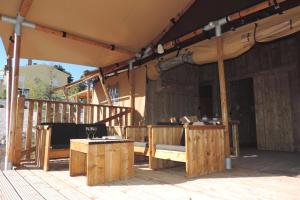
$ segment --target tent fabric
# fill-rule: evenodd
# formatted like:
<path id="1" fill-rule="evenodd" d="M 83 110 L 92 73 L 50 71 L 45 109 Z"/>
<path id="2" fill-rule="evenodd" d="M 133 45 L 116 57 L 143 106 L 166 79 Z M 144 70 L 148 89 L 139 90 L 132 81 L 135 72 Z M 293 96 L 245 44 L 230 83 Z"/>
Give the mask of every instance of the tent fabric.
<path id="1" fill-rule="evenodd" d="M 225 60 L 230 59 L 237 57 L 251 49 L 257 42 L 269 42 L 292 34 L 296 32 L 300 31 L 300 6 L 286 11 L 282 14 L 274 15 L 270 17 L 260 20 L 255 23 L 249 24 L 232 31 L 227 32 L 223 34 L 223 42 L 224 58 Z M 212 38 L 197 43 L 186 48 L 181 51 L 183 53 L 192 53 L 192 59 L 195 64 L 206 64 L 218 61 L 217 60 L 217 56 L 216 39 Z M 159 62 L 159 60 L 155 60 L 146 64 L 147 66 L 147 77 L 151 80 L 156 80 L 159 78 L 159 74 L 157 70 L 157 65 Z M 164 60 L 175 56 L 174 53 L 167 56 L 165 56 Z"/>
<path id="2" fill-rule="evenodd" d="M 149 1 L 143 0 L 139 1 L 135 0 L 111 0 L 107 1 L 91 0 L 86 1 L 76 0 L 35 0 L 32 5 L 25 19 L 31 22 L 90 39 L 107 43 L 137 52 L 151 43 L 169 24 L 171 19 L 177 15 L 189 5 L 192 0 L 182 0 L 174 2 L 174 0 L 153 0 Z M 63 62 L 100 67 L 126 60 L 135 55 L 130 55 L 75 41 L 70 40 L 28 28 L 24 28 L 23 33 L 21 49 L 21 57 L 25 58 Z M 17 14 L 21 0 L 2 0 L 0 3 L 0 14 L 15 17 Z M 0 35 L 4 43 L 6 50 L 8 46 L 8 38 L 13 29 L 13 25 L 4 24 L 0 21 Z"/>

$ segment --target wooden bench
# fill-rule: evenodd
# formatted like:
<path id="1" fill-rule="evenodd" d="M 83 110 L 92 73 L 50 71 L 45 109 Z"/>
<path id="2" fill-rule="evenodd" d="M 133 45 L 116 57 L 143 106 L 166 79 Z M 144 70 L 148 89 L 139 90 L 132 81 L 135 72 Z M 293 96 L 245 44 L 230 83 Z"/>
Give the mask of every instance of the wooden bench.
<path id="1" fill-rule="evenodd" d="M 36 157 L 37 167 L 42 168 L 46 171 L 49 170 L 49 160 L 51 159 L 68 158 L 70 153 L 70 139 L 82 139 L 87 138 L 85 127 L 97 127 L 97 131 L 95 137 L 107 136 L 107 129 L 105 124 L 85 124 L 63 123 L 48 123 L 46 124 L 42 124 L 37 126 L 36 145 Z"/>
<path id="2" fill-rule="evenodd" d="M 134 141 L 134 152 L 136 155 L 149 156 L 149 152 L 148 135 L 148 131 L 147 126 L 128 126 L 126 127 L 125 128 L 125 137 Z"/>
<path id="3" fill-rule="evenodd" d="M 185 163 L 186 169 L 186 176 L 189 178 L 224 170 L 224 160 L 225 156 L 224 151 L 224 126 L 210 125 L 206 125 L 196 126 L 189 125 L 185 126 L 148 126 L 150 150 L 149 166 L 152 170 L 175 166 L 179 163 Z M 183 143 L 183 137 L 184 139 L 184 146 Z"/>

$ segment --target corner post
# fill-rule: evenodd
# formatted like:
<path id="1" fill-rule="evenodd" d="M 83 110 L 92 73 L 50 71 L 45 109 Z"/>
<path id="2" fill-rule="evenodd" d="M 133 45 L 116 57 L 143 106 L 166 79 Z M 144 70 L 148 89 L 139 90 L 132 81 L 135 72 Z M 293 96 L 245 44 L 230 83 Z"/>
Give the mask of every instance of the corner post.
<path id="1" fill-rule="evenodd" d="M 21 42 L 21 36 L 22 22 L 24 21 L 24 17 L 18 15 L 16 21 L 14 33 L 14 38 L 13 59 L 13 73 L 11 97 L 10 114 L 10 121 L 9 136 L 7 139 L 8 150 L 7 155 L 8 155 L 6 169 L 11 169 L 14 155 L 14 139 L 16 124 L 16 117 L 17 97 L 18 93 L 19 75 L 20 52 Z"/>
<path id="2" fill-rule="evenodd" d="M 217 52 L 218 64 L 219 84 L 220 86 L 220 96 L 221 104 L 222 120 L 223 124 L 225 127 L 225 157 L 226 155 L 225 161 L 225 165 L 226 169 L 231 169 L 230 150 L 229 126 L 228 115 L 227 100 L 226 83 L 225 79 L 224 60 L 223 43 L 221 27 L 222 24 L 218 23 L 217 23 L 215 27 L 216 37 Z"/>
<path id="3" fill-rule="evenodd" d="M 5 165 L 5 170 L 11 169 L 11 160 L 7 159 L 9 158 L 10 147 L 9 149 L 9 142 L 10 124 L 10 110 L 11 99 L 12 73 L 12 54 L 14 54 L 10 51 L 9 50 L 8 55 L 7 63 L 5 71 L 6 83 L 6 146 Z"/>
<path id="4" fill-rule="evenodd" d="M 135 114 L 135 73 L 133 69 L 134 66 L 133 65 L 134 60 L 133 60 L 129 62 L 129 76 L 130 92 L 130 105 L 131 109 L 130 116 L 130 125 L 133 126 L 134 124 L 135 116 L 134 112 Z"/>

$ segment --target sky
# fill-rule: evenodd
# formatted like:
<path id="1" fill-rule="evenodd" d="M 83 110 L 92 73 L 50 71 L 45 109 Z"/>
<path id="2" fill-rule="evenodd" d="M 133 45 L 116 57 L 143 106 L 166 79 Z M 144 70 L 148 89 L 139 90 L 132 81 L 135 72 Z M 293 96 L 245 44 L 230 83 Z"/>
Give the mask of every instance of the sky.
<path id="1" fill-rule="evenodd" d="M 33 63 L 41 64 L 45 64 L 52 65 L 59 64 L 63 66 L 66 70 L 67 71 L 71 73 L 74 78 L 74 81 L 80 79 L 80 77 L 85 70 L 94 70 L 97 68 L 93 67 L 86 66 L 71 64 L 63 63 L 47 61 L 33 60 Z M 6 60 L 7 58 L 6 54 L 1 38 L 0 39 L 0 69 L 3 69 L 6 64 Z M 21 59 L 20 65 L 21 67 L 27 65 L 28 60 L 26 59 Z"/>

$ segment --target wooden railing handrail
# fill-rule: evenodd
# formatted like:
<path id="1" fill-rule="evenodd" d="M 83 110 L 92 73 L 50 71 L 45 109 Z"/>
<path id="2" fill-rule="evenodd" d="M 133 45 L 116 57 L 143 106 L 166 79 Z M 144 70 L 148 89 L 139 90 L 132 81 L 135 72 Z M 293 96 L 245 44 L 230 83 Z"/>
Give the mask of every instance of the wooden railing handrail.
<path id="1" fill-rule="evenodd" d="M 129 113 L 131 111 L 126 110 L 126 111 L 121 112 L 117 114 L 103 120 L 99 121 L 101 123 L 105 123 L 111 121 L 120 117 Z"/>
<path id="2" fill-rule="evenodd" d="M 24 100 L 29 102 L 31 101 L 38 102 L 53 103 L 68 104 L 73 105 L 90 106 L 96 106 L 103 107 L 114 108 L 127 109 L 131 110 L 131 107 L 119 106 L 113 106 L 98 104 L 89 104 L 83 103 L 69 102 L 65 101 L 49 100 L 33 99 L 28 98 L 28 99 Z"/>

